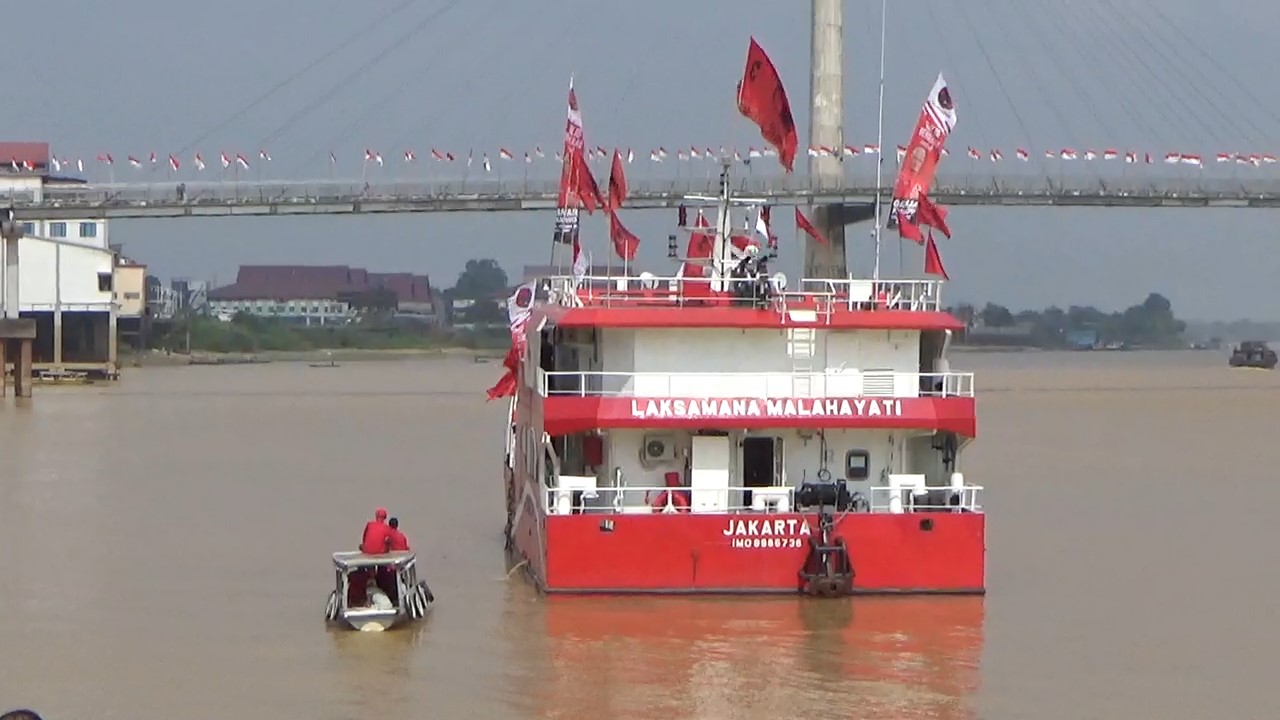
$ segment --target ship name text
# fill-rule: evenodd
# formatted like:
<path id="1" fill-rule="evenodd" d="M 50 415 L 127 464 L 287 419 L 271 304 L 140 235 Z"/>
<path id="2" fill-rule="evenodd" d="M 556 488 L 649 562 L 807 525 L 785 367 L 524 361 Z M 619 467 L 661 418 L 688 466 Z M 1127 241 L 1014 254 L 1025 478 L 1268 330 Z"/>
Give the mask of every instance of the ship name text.
<path id="1" fill-rule="evenodd" d="M 902 417 L 902 400 L 889 398 L 803 399 L 706 398 L 668 399 L 634 399 L 630 401 L 631 416 L 640 419 L 729 419 L 754 417 L 767 418 L 877 417 Z"/>

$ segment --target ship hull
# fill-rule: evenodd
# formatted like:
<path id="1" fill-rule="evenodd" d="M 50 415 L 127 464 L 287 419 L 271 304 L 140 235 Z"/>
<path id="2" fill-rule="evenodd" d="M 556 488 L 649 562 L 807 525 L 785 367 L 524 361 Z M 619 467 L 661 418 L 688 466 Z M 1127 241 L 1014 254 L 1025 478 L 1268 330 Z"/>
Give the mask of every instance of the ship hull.
<path id="1" fill-rule="evenodd" d="M 513 544 L 534 583 L 544 592 L 562 594 L 763 594 L 798 593 L 801 589 L 800 571 L 809 553 L 809 539 L 819 533 L 817 514 L 756 515 L 752 514 L 591 514 L 543 516 L 530 507 L 514 525 Z M 981 594 L 985 592 L 985 516 L 980 513 L 939 512 L 891 514 L 851 513 L 836 516 L 833 536 L 844 539 L 854 569 L 853 592 L 864 594 Z"/>

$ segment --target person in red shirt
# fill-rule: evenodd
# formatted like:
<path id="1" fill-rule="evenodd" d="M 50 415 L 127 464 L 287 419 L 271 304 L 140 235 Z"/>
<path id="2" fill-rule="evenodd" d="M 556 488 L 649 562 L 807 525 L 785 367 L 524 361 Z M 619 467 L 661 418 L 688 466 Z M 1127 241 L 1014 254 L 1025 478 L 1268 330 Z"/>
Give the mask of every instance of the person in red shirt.
<path id="1" fill-rule="evenodd" d="M 387 512 L 385 508 L 376 508 L 374 520 L 367 522 L 363 534 L 360 551 L 366 554 L 381 554 L 387 552 L 391 528 L 386 524 Z"/>
<path id="2" fill-rule="evenodd" d="M 398 529 L 398 519 L 393 517 L 388 522 L 388 550 L 392 552 L 403 551 L 409 551 L 410 547 L 405 534 Z"/>

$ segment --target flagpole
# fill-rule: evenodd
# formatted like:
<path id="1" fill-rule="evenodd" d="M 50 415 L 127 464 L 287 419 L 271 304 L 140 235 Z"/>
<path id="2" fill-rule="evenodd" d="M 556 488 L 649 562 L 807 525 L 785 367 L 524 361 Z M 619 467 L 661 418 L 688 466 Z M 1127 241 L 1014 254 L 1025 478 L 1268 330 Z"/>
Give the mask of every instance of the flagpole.
<path id="1" fill-rule="evenodd" d="M 877 154 L 875 208 L 874 212 L 875 224 L 874 230 L 875 254 L 873 272 L 873 280 L 880 280 L 882 208 L 882 180 L 884 151 L 883 140 L 885 71 L 886 27 L 887 0 L 882 0 L 880 38 L 879 108 L 878 115 L 877 146 L 880 150 Z"/>

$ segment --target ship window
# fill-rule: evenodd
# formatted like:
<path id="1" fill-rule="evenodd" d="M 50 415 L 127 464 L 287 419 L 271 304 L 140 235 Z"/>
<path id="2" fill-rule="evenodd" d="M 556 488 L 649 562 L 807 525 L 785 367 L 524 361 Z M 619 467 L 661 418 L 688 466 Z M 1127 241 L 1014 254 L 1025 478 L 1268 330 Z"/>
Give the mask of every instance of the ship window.
<path id="1" fill-rule="evenodd" d="M 868 478 L 870 474 L 870 470 L 869 453 L 865 450 L 856 449 L 847 451 L 845 460 L 846 470 L 845 475 L 848 480 L 864 480 Z"/>

